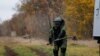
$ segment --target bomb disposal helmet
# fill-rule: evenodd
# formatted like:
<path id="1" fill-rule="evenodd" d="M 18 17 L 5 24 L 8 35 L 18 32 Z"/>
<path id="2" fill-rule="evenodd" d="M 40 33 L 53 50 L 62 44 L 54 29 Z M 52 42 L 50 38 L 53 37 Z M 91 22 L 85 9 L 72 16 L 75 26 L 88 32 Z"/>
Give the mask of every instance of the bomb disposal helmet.
<path id="1" fill-rule="evenodd" d="M 61 22 L 63 19 L 60 17 L 58 17 L 54 19 L 54 22 Z"/>
<path id="2" fill-rule="evenodd" d="M 64 20 L 60 17 L 56 17 L 58 18 L 55 18 L 53 22 L 54 22 L 55 25 L 59 25 L 59 26 L 63 24 L 64 22 Z"/>

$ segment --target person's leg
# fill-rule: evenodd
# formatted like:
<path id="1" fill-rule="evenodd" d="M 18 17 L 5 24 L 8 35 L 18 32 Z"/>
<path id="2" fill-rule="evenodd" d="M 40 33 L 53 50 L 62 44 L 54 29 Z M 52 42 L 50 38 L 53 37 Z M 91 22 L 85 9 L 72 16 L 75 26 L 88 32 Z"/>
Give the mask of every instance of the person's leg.
<path id="1" fill-rule="evenodd" d="M 65 56 L 66 54 L 66 48 L 61 48 L 61 56 Z"/>
<path id="2" fill-rule="evenodd" d="M 66 54 L 67 42 L 67 40 L 63 40 L 63 42 L 61 46 L 61 56 L 65 56 Z"/>
<path id="3" fill-rule="evenodd" d="M 59 48 L 57 45 L 54 45 L 54 47 L 53 52 L 54 56 L 58 56 Z"/>

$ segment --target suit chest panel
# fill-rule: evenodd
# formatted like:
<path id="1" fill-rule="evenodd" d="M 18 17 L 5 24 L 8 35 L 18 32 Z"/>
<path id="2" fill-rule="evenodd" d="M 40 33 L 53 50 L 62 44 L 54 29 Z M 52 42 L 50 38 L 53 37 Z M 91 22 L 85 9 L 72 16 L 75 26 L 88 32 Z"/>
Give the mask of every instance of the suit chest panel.
<path id="1" fill-rule="evenodd" d="M 54 29 L 54 33 L 53 33 L 55 37 L 58 37 L 61 31 L 60 29 Z"/>

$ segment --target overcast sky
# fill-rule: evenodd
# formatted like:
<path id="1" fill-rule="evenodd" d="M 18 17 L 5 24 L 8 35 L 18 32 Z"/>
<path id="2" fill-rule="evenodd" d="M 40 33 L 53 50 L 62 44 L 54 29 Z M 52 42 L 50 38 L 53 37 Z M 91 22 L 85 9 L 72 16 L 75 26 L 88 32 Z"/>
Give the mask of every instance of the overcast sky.
<path id="1" fill-rule="evenodd" d="M 10 19 L 15 12 L 16 11 L 12 8 L 15 8 L 17 6 L 15 5 L 19 3 L 19 0 L 0 0 L 0 22 L 3 21 Z"/>

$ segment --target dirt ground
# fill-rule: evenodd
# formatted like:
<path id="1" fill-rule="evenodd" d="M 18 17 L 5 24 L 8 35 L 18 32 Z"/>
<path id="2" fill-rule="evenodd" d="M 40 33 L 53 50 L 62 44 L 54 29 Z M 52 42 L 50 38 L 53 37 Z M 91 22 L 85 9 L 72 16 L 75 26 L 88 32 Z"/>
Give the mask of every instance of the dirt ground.
<path id="1" fill-rule="evenodd" d="M 48 43 L 47 40 L 39 39 L 34 38 L 28 39 L 23 38 L 19 37 L 0 37 L 0 43 L 9 44 L 16 44 L 14 43 L 18 44 L 16 43 L 20 44 L 19 43 L 23 45 L 23 44 L 26 45 L 46 45 Z M 98 47 L 97 41 L 95 40 L 79 40 L 75 41 L 71 40 L 68 40 L 68 44 L 75 43 L 81 45 L 85 45 L 89 47 Z"/>

